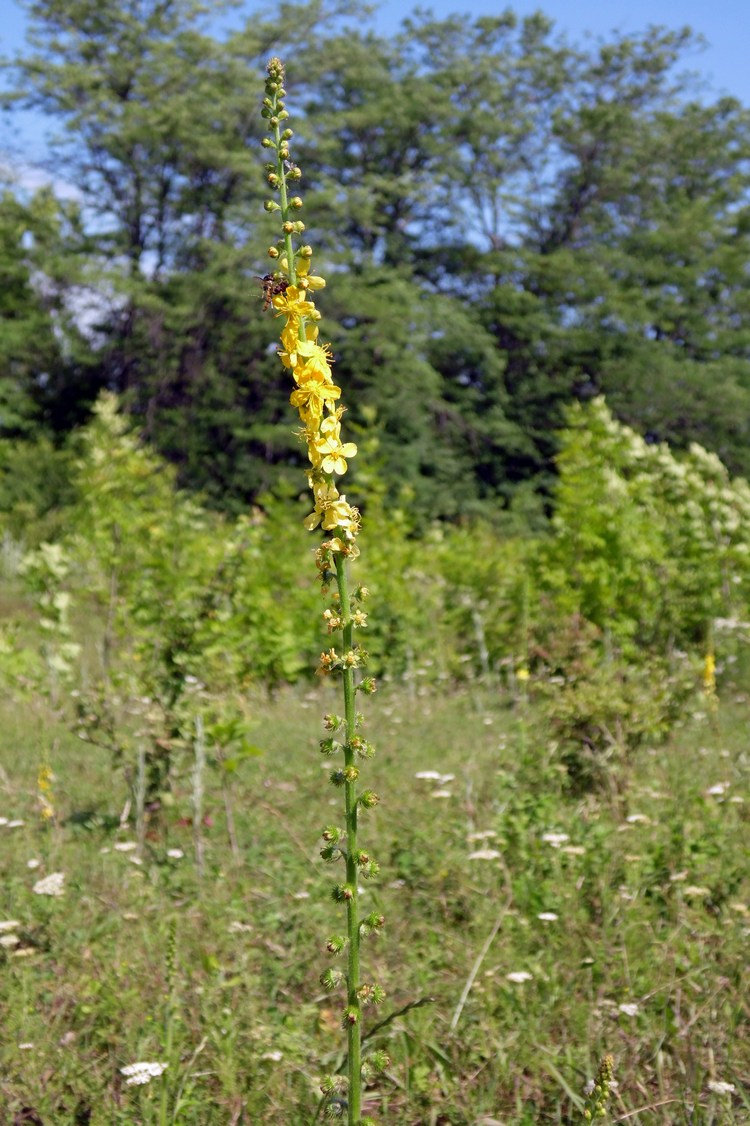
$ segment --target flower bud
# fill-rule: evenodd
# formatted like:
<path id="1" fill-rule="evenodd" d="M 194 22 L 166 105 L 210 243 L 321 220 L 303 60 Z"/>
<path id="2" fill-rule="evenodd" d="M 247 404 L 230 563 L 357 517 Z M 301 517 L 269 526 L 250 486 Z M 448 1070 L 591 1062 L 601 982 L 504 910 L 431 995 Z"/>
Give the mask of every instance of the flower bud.
<path id="1" fill-rule="evenodd" d="M 378 805 L 380 800 L 378 795 L 371 790 L 365 790 L 357 799 L 359 804 L 365 809 L 371 809 Z"/>
<path id="2" fill-rule="evenodd" d="M 274 172 L 268 174 L 267 178 L 267 182 L 272 188 L 278 187 L 280 181 L 278 175 Z"/>
<path id="3" fill-rule="evenodd" d="M 374 929 L 381 928 L 385 923 L 385 919 L 383 915 L 376 912 L 372 912 L 362 920 L 362 925 Z"/>
<path id="4" fill-rule="evenodd" d="M 294 209 L 297 210 L 301 209 L 303 205 L 302 199 L 298 196 L 293 196 L 289 201 L 289 206 Z"/>
<path id="5" fill-rule="evenodd" d="M 264 137 L 261 142 L 262 147 L 266 148 L 270 148 L 275 147 L 275 143 L 272 139 L 268 137 Z"/>
<path id="6" fill-rule="evenodd" d="M 320 982 L 324 989 L 330 991 L 338 987 L 344 981 L 344 976 L 341 971 L 329 968 L 320 975 Z"/>
<path id="7" fill-rule="evenodd" d="M 348 1006 L 344 1011 L 342 1018 L 342 1024 L 345 1029 L 353 1026 L 357 1024 L 359 1020 L 359 1011 L 353 1006 Z"/>
<path id="8" fill-rule="evenodd" d="M 286 128 L 281 135 L 282 141 L 287 141 L 293 137 L 293 130 L 290 128 Z"/>
<path id="9" fill-rule="evenodd" d="M 338 955 L 343 951 L 347 944 L 347 937 L 340 935 L 334 935 L 329 938 L 326 944 L 326 950 L 333 955 Z"/>
<path id="10" fill-rule="evenodd" d="M 279 256 L 279 250 L 274 246 L 268 247 L 268 256 L 272 259 L 277 259 Z"/>
<path id="11" fill-rule="evenodd" d="M 385 1071 L 389 1067 L 391 1062 L 390 1058 L 386 1052 L 382 1050 L 378 1050 L 371 1054 L 367 1059 L 367 1064 L 377 1073 Z"/>
<path id="12" fill-rule="evenodd" d="M 307 258 L 311 258 L 313 254 L 313 248 L 308 245 L 304 245 L 297 252 L 300 257 Z"/>
<path id="13" fill-rule="evenodd" d="M 266 212 L 272 213 L 281 210 L 280 205 L 276 202 L 272 200 L 266 200 L 264 203 L 264 208 Z"/>

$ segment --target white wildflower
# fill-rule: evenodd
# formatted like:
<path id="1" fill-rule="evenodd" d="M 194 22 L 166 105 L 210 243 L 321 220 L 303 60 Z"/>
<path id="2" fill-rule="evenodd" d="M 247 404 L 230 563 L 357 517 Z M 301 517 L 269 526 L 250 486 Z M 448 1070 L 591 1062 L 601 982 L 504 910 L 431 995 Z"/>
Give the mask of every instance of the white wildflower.
<path id="1" fill-rule="evenodd" d="M 638 1004 L 630 1002 L 632 1003 L 623 1003 L 618 1006 L 618 1011 L 629 1017 L 634 1017 L 638 1014 L 639 1008 Z"/>
<path id="2" fill-rule="evenodd" d="M 553 922 L 558 920 L 558 915 L 554 912 L 548 911 L 538 913 L 537 917 L 539 920 L 547 922 Z"/>
<path id="3" fill-rule="evenodd" d="M 431 770 L 417 772 L 415 775 L 416 779 L 440 781 L 441 777 L 439 772 Z"/>
<path id="4" fill-rule="evenodd" d="M 626 816 L 626 822 L 630 824 L 636 824 L 641 823 L 646 824 L 650 824 L 650 818 L 643 814 L 636 813 Z"/>
<path id="5" fill-rule="evenodd" d="M 32 889 L 35 894 L 53 896 L 61 896 L 64 891 L 64 883 L 65 877 L 64 873 L 55 872 L 36 882 Z"/>
<path id="6" fill-rule="evenodd" d="M 468 857 L 469 860 L 492 860 L 497 859 L 501 856 L 500 852 L 494 849 L 484 848 L 471 853 Z"/>
<path id="7" fill-rule="evenodd" d="M 729 782 L 718 782 L 707 789 L 707 794 L 711 796 L 723 796 L 729 788 L 730 784 Z"/>
<path id="8" fill-rule="evenodd" d="M 562 845 L 569 841 L 569 835 L 561 832 L 547 832 L 542 835 L 542 841 L 549 844 L 554 848 L 558 848 Z"/>
<path id="9" fill-rule="evenodd" d="M 0 921 L 0 933 L 17 930 L 20 926 L 20 922 L 16 920 L 6 920 L 4 921 Z"/>
<path id="10" fill-rule="evenodd" d="M 123 841 L 121 842 L 116 842 L 113 847 L 115 851 L 123 852 L 124 853 L 136 850 L 138 846 L 136 841 Z"/>
<path id="11" fill-rule="evenodd" d="M 19 945 L 20 941 L 19 937 L 13 933 L 6 933 L 0 936 L 0 947 L 9 949 Z"/>
<path id="12" fill-rule="evenodd" d="M 159 1062 L 137 1062 L 120 1069 L 122 1075 L 126 1076 L 126 1085 L 141 1085 L 149 1083 L 151 1079 L 159 1077 L 166 1069 L 168 1064 Z"/>
<path id="13" fill-rule="evenodd" d="M 41 861 L 36 858 L 32 858 L 27 861 L 27 868 L 33 870 L 41 866 Z"/>
<path id="14" fill-rule="evenodd" d="M 732 1094 L 736 1092 L 736 1087 L 734 1084 L 722 1081 L 712 1080 L 707 1083 L 707 1087 L 710 1092 L 717 1094 Z"/>
<path id="15" fill-rule="evenodd" d="M 270 1050 L 262 1054 L 260 1059 L 275 1062 L 279 1062 L 283 1057 L 283 1053 L 277 1049 L 275 1050 Z"/>
<path id="16" fill-rule="evenodd" d="M 506 979 L 511 982 L 518 984 L 524 983 L 533 979 L 533 974 L 526 971 L 514 971 L 506 974 Z"/>
<path id="17" fill-rule="evenodd" d="M 167 856 L 168 858 L 177 860 L 182 859 L 185 855 L 183 850 L 178 848 L 173 848 L 168 850 L 167 851 Z"/>

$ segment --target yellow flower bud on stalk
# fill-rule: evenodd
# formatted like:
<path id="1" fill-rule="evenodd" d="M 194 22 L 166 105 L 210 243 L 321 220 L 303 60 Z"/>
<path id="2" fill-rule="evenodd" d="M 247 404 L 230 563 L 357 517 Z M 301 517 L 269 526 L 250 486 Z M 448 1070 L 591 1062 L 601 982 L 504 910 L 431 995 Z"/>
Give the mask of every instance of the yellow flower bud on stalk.
<path id="1" fill-rule="evenodd" d="M 343 766 L 332 771 L 329 780 L 344 791 L 345 830 L 341 835 L 342 845 L 321 850 L 326 863 L 345 863 L 345 880 L 334 885 L 330 897 L 346 909 L 347 937 L 328 941 L 327 950 L 334 954 L 346 952 L 347 974 L 325 974 L 326 989 L 342 983 L 347 993 L 341 1017 L 348 1043 L 346 1099 L 347 1126 L 361 1126 L 362 1062 L 361 1049 L 361 1015 L 363 1003 L 378 1003 L 384 997 L 382 987 L 360 983 L 360 945 L 362 937 L 382 926 L 383 919 L 360 921 L 358 879 L 376 875 L 378 863 L 358 847 L 358 812 L 375 808 L 379 799 L 372 790 L 356 791 L 360 770 L 354 758 L 370 759 L 375 750 L 358 733 L 362 718 L 355 712 L 355 693 L 360 689 L 367 695 L 376 689 L 371 677 L 356 684 L 357 671 L 366 663 L 367 653 L 353 642 L 353 629 L 366 627 L 368 617 L 359 608 L 368 591 L 363 587 L 350 594 L 348 566 L 360 554 L 355 541 L 360 529 L 359 512 L 337 488 L 337 479 L 347 473 L 349 461 L 357 455 L 357 446 L 341 436 L 341 389 L 334 381 L 330 348 L 318 342 L 320 316 L 312 297 L 326 285 L 324 278 L 312 270 L 313 247 L 307 243 L 295 248 L 295 239 L 305 231 L 305 224 L 295 216 L 304 205 L 301 196 L 288 194 L 288 184 L 301 182 L 302 170 L 291 160 L 289 142 L 294 132 L 284 124 L 290 115 L 285 107 L 284 68 L 278 57 L 269 61 L 262 113 L 270 134 L 261 141 L 265 156 L 274 156 L 263 165 L 267 184 L 279 197 L 265 202 L 265 211 L 280 218 L 280 240 L 268 250 L 277 272 L 262 279 L 265 302 L 282 321 L 280 360 L 290 372 L 294 385 L 289 398 L 301 421 L 300 438 L 306 443 L 310 465 L 307 475 L 315 506 L 303 523 L 310 532 L 320 528 L 329 535 L 315 553 L 324 593 L 335 578 L 336 591 L 323 617 L 329 634 L 340 633 L 341 644 L 321 653 L 319 673 L 342 677 L 345 716 L 334 725 L 344 730 L 346 738 L 339 744 L 327 739 L 320 745 L 326 754 L 343 754 Z M 333 1091 L 327 1083 L 322 1088 L 328 1111 L 333 1110 Z M 331 731 L 333 719 L 329 715 L 323 723 Z M 373 1064 L 367 1074 L 383 1070 Z M 330 843 L 330 828 L 322 836 Z"/>

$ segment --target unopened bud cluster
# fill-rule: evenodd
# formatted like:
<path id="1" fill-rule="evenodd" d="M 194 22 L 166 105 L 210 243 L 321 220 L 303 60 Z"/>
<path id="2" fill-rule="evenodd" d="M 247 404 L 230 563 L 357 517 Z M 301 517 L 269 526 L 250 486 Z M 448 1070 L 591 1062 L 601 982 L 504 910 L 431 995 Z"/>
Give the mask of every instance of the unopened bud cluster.
<path id="1" fill-rule="evenodd" d="M 595 1079 L 588 1084 L 586 1091 L 587 1098 L 583 1113 L 583 1121 L 588 1122 L 593 1122 L 606 1116 L 608 1103 L 610 1098 L 612 1087 L 617 1085 L 613 1081 L 614 1067 L 614 1057 L 610 1054 L 606 1054 L 600 1062 Z"/>

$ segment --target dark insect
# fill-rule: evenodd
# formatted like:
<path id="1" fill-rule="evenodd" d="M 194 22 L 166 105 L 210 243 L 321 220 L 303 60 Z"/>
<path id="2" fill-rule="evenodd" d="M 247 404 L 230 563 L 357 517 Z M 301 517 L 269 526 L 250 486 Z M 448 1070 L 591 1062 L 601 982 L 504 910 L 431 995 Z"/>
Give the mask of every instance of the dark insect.
<path id="1" fill-rule="evenodd" d="M 284 293 L 288 287 L 288 282 L 284 279 L 278 277 L 271 274 L 268 274 L 261 278 L 257 277 L 260 284 L 263 297 L 263 313 L 267 310 L 271 304 L 273 297 Z"/>

